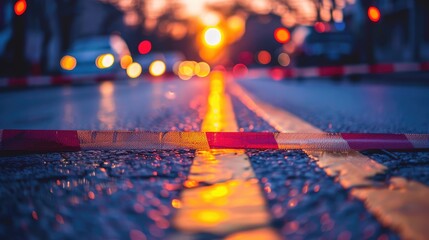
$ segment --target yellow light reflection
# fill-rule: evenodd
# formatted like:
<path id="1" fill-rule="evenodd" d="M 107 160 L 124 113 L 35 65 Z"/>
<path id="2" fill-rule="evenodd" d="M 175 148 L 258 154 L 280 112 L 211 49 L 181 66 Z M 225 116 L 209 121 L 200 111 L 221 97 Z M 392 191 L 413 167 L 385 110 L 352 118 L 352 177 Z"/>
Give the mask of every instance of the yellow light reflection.
<path id="1" fill-rule="evenodd" d="M 216 47 L 221 45 L 223 37 L 221 32 L 220 29 L 219 29 L 215 27 L 212 27 L 205 30 L 203 35 L 204 37 L 204 44 L 209 47 Z"/>
<path id="2" fill-rule="evenodd" d="M 211 210 L 203 210 L 201 211 L 195 212 L 193 217 L 198 220 L 204 223 L 211 225 L 213 225 L 217 224 L 224 219 L 227 218 L 227 213 L 219 211 Z"/>
<path id="3" fill-rule="evenodd" d="M 173 221 L 175 227 L 181 231 L 192 233 L 197 232 L 205 232 L 222 235 L 251 228 L 266 227 L 270 222 L 270 216 L 265 208 L 265 201 L 262 196 L 260 187 L 255 180 L 255 176 L 243 150 L 231 150 L 219 149 L 221 150 L 198 151 L 190 170 L 190 174 L 184 184 L 186 188 L 181 194 L 180 206 Z M 226 73 L 219 71 L 213 71 L 209 74 L 210 84 L 210 90 L 208 98 L 208 107 L 201 129 L 206 132 L 237 131 L 238 127 L 229 95 L 225 92 L 226 78 Z M 267 234 L 259 234 L 260 239 L 266 239 Z M 201 181 L 209 185 L 200 185 Z M 277 239 L 275 235 L 268 239 Z"/>
<path id="4" fill-rule="evenodd" d="M 101 96 L 100 104 L 98 113 L 97 115 L 99 120 L 104 128 L 108 130 L 114 129 L 117 117 L 116 114 L 116 107 L 113 94 L 115 89 L 114 85 L 111 81 L 107 81 L 100 84 L 99 89 Z"/>
<path id="5" fill-rule="evenodd" d="M 136 78 L 140 76 L 142 72 L 142 68 L 140 64 L 136 62 L 134 62 L 127 67 L 126 72 L 128 76 L 128 77 L 132 78 Z"/>
<path id="6" fill-rule="evenodd" d="M 72 56 L 67 55 L 63 57 L 62 58 L 60 61 L 60 66 L 65 70 L 72 70 L 76 67 L 77 63 L 76 59 Z"/>
<path id="7" fill-rule="evenodd" d="M 152 62 L 149 67 L 149 73 L 153 76 L 160 76 L 164 74 L 166 70 L 166 66 L 164 62 L 160 60 L 155 60 L 157 61 Z"/>
<path id="8" fill-rule="evenodd" d="M 216 132 L 221 131 L 224 125 L 225 119 L 222 118 L 221 112 L 222 108 L 225 103 L 224 92 L 224 73 L 219 71 L 215 71 L 210 74 L 210 93 L 208 99 L 209 108 L 202 128 L 206 131 L 212 132 Z"/>

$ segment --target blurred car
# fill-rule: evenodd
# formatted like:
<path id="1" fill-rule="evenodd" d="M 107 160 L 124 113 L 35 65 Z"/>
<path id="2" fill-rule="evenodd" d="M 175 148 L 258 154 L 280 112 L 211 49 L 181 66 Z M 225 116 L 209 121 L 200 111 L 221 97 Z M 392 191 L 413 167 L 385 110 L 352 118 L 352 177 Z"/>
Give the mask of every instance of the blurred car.
<path id="1" fill-rule="evenodd" d="M 176 51 L 173 51 L 169 52 L 162 52 L 157 53 L 157 52 L 141 55 L 135 57 L 134 61 L 139 63 L 142 67 L 144 71 L 148 71 L 151 64 L 153 62 L 157 60 L 164 62 L 166 66 L 166 72 L 170 72 L 169 73 L 173 72 L 174 65 L 178 62 L 180 62 L 184 60 L 185 59 L 184 55 L 180 52 Z"/>
<path id="2" fill-rule="evenodd" d="M 299 67 L 310 66 L 319 66 L 342 65 L 352 63 L 356 60 L 357 53 L 356 52 L 353 37 L 350 33 L 344 31 L 332 32 L 317 32 L 313 28 L 303 41 L 302 46 L 299 46 L 294 54 L 294 59 L 295 65 Z"/>
<path id="3" fill-rule="evenodd" d="M 106 73 L 113 73 L 117 72 L 122 68 L 126 68 L 128 64 L 132 62 L 132 59 L 127 45 L 121 37 L 117 35 L 112 35 L 110 36 L 101 36 L 79 39 L 74 42 L 71 47 L 62 58 L 60 62 L 61 70 L 62 74 L 83 74 Z"/>

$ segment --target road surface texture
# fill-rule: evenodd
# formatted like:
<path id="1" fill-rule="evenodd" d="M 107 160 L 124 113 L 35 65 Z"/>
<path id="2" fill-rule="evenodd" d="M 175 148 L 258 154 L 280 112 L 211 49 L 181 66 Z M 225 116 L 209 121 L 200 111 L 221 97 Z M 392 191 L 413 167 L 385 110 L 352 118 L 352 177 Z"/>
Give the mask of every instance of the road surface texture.
<path id="1" fill-rule="evenodd" d="M 424 238 L 425 231 L 406 221 L 407 205 L 420 198 L 404 184 L 404 200 L 393 215 L 378 203 L 379 196 L 391 196 L 377 191 L 402 181 L 418 184 L 420 193 L 427 198 L 429 179 L 429 152 L 364 151 L 360 158 L 368 157 L 385 170 L 374 173 L 363 185 L 348 183 L 342 172 L 334 174 L 310 153 L 302 150 L 242 150 L 231 152 L 180 150 L 154 151 L 89 151 L 0 156 L 0 239 L 203 239 L 247 239 L 251 237 L 263 239 L 375 239 Z M 275 132 L 281 130 L 269 121 L 271 116 L 260 114 L 243 101 L 242 95 L 233 94 L 231 77 L 225 77 L 221 84 L 209 78 L 185 80 L 173 79 L 162 79 L 104 82 L 97 85 L 68 86 L 26 89 L 0 92 L 0 129 L 45 129 L 185 131 L 229 130 L 259 132 Z M 429 133 L 429 128 L 429 86 L 363 82 L 336 82 L 324 79 L 274 81 L 267 77 L 234 79 L 243 90 L 250 93 L 251 97 L 297 117 L 301 122 L 326 132 Z M 216 170 L 214 180 L 201 180 L 213 166 Z M 411 219 L 416 211 L 427 213 L 429 209 L 421 207 L 407 212 Z M 249 199 L 244 197 L 249 191 L 256 197 Z M 198 196 L 199 204 L 188 196 Z M 291 119 L 277 118 L 281 122 L 286 123 Z M 361 189 L 375 192 L 374 197 Z M 420 222 L 417 214 L 414 220 Z"/>

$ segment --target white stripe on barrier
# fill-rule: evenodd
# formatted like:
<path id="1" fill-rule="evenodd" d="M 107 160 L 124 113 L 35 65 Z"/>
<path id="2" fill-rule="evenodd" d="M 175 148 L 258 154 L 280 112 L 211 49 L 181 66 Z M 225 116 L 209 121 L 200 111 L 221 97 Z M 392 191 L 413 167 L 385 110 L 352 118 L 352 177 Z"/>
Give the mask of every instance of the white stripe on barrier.
<path id="1" fill-rule="evenodd" d="M 416 63 L 394 63 L 393 66 L 394 72 L 406 72 L 419 71 L 420 69 L 420 64 Z"/>
<path id="2" fill-rule="evenodd" d="M 26 78 L 27 82 L 27 85 L 32 86 L 40 86 L 51 85 L 52 77 L 48 76 L 33 76 L 35 77 L 30 77 Z"/>
<path id="3" fill-rule="evenodd" d="M 296 76 L 299 77 L 317 77 L 319 76 L 319 72 L 318 69 L 320 68 L 312 67 L 305 67 L 307 68 L 302 68 L 296 69 Z"/>
<path id="4" fill-rule="evenodd" d="M 361 64 L 363 65 L 348 65 L 344 66 L 344 75 L 361 74 L 365 74 L 369 73 L 369 65 Z"/>

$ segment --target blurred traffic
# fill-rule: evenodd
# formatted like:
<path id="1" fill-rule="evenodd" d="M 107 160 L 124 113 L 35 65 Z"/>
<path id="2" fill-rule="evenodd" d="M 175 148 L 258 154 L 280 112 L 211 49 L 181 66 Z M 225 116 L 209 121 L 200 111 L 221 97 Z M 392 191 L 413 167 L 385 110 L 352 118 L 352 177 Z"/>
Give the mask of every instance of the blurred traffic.
<path id="1" fill-rule="evenodd" d="M 78 1 L 62 0 L 29 1 L 23 0 L 5 0 L 0 3 L 0 76 L 71 75 L 118 73 L 134 78 L 147 74 L 157 77 L 173 73 L 185 80 L 197 76 L 207 76 L 211 69 L 218 67 L 242 73 L 249 68 L 275 66 L 285 68 L 355 64 L 422 62 L 429 60 L 429 31 L 425 26 L 427 5 L 420 1 L 396 2 L 392 1 L 350 0 L 297 1 L 291 0 L 281 2 L 272 0 L 244 1 L 234 1 L 150 0 L 146 1 L 132 0 L 82 0 Z"/>
<path id="2" fill-rule="evenodd" d="M 423 103 L 428 101 L 429 51 L 429 4 L 421 0 L 32 0 L 0 0 L 0 239 L 339 239 L 426 239 L 429 234 L 426 222 L 429 214 L 429 153 L 416 150 L 427 146 L 429 129 L 429 109 Z M 321 146 L 321 151 L 312 151 L 298 140 L 303 132 L 306 140 Z M 395 152 L 389 148 L 412 149 L 416 152 Z M 259 149 L 218 149 L 232 146 Z M 178 146 L 192 149 L 166 150 Z M 331 152 L 333 144 L 342 151 Z M 291 144 L 277 140 L 286 138 Z"/>

